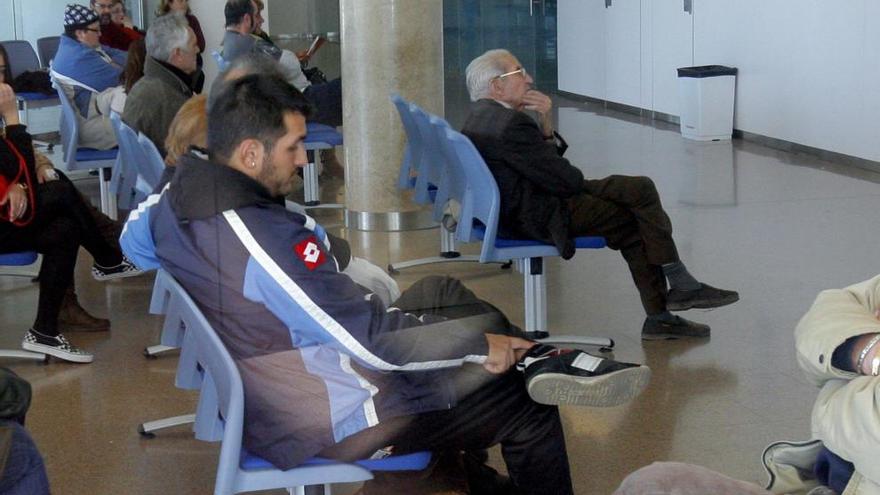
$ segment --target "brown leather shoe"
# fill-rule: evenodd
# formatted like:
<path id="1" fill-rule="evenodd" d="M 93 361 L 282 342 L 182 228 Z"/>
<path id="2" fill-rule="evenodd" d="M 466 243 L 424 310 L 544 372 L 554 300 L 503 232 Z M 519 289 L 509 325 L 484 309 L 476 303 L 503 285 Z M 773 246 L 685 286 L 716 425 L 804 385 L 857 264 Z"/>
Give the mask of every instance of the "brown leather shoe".
<path id="1" fill-rule="evenodd" d="M 58 321 L 58 326 L 59 332 L 93 332 L 106 331 L 110 330 L 110 320 L 99 318 L 93 316 L 80 306 L 75 296 L 66 295 L 59 314 Z"/>

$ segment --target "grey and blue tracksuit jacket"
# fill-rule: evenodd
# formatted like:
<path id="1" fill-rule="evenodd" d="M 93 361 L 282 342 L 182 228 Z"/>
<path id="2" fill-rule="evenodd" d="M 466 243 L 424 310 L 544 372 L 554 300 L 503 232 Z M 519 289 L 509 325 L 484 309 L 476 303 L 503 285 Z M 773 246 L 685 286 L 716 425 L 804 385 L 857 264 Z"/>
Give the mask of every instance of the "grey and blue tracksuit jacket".
<path id="1" fill-rule="evenodd" d="M 212 163 L 191 154 L 184 156 L 171 183 L 160 194 L 152 195 L 131 213 L 120 240 L 125 254 L 142 269 L 163 268 L 170 272 L 196 301 L 238 365 L 245 389 L 245 448 L 285 470 L 327 447 L 388 418 L 454 407 L 456 400 L 453 384 L 454 371 L 466 362 L 483 363 L 489 348 L 482 331 L 454 320 L 426 320 L 390 307 L 340 273 L 324 230 L 308 216 L 286 210 L 262 185 L 230 167 Z"/>

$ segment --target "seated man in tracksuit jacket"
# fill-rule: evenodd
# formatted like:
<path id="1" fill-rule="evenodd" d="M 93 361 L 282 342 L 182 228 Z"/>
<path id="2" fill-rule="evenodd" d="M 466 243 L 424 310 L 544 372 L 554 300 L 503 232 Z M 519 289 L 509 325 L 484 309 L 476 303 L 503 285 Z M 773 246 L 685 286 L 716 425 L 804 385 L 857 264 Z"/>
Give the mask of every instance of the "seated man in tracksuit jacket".
<path id="1" fill-rule="evenodd" d="M 480 450 L 501 442 L 512 484 L 523 493 L 572 494 L 571 480 L 557 404 L 619 405 L 642 391 L 651 372 L 645 367 L 612 361 L 577 351 L 565 352 L 510 335 L 518 332 L 500 313 L 452 279 L 432 276 L 414 284 L 390 307 L 340 273 L 324 229 L 310 217 L 284 209 L 283 196 L 290 191 L 292 176 L 306 161 L 303 143 L 308 104 L 300 93 L 278 76 L 250 75 L 224 84 L 208 112 L 208 156 L 190 153 L 180 160 L 175 176 L 161 194 L 151 196 L 131 213 L 121 238 L 122 249 L 141 267 L 167 269 L 197 302 L 238 365 L 245 389 L 244 447 L 285 470 L 315 455 L 347 460 L 365 458 L 384 446 L 393 446 L 396 453 L 429 450 Z"/>

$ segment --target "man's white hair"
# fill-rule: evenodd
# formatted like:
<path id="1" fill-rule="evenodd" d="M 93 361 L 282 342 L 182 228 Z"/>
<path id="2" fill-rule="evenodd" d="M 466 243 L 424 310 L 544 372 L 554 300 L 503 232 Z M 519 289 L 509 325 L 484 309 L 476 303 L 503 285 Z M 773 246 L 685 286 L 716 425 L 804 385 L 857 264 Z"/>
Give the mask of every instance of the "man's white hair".
<path id="1" fill-rule="evenodd" d="M 469 63 L 466 69 L 466 82 L 471 101 L 476 101 L 482 98 L 488 97 L 490 85 L 491 81 L 505 72 L 505 68 L 504 64 L 507 59 L 514 58 L 510 52 L 504 49 L 494 49 L 486 52 Z"/>
<path id="2" fill-rule="evenodd" d="M 189 41 L 188 22 L 185 17 L 179 14 L 166 14 L 155 19 L 148 29 L 145 41 L 146 51 L 147 55 L 157 60 L 168 63 L 175 48 L 186 49 Z"/>

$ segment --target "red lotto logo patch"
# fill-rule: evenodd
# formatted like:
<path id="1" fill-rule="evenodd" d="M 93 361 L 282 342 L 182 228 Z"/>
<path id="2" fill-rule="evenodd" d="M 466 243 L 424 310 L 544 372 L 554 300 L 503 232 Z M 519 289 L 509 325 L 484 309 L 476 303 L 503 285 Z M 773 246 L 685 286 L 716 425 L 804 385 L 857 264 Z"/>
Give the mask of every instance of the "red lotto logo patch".
<path id="1" fill-rule="evenodd" d="M 314 270 L 326 261 L 326 257 L 319 247 L 319 242 L 314 235 L 295 245 L 294 250 L 297 255 L 304 263 L 309 270 Z"/>

